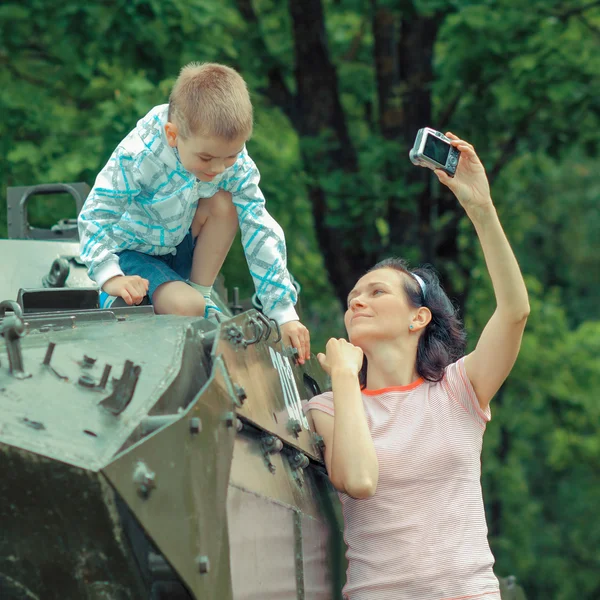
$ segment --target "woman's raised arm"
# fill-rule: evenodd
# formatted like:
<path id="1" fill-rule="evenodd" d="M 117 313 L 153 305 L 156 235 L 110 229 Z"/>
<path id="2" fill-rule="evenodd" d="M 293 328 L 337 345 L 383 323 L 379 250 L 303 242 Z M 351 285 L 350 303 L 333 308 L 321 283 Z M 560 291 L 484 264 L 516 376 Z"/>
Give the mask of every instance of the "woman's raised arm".
<path id="1" fill-rule="evenodd" d="M 465 358 L 465 369 L 477 395 L 481 408 L 485 409 L 510 372 L 516 360 L 520 347 L 523 333 L 530 310 L 527 291 L 519 266 L 501 225 L 491 198 L 489 185 L 484 168 L 471 145 L 448 132 L 453 145 L 462 152 L 455 177 L 451 178 L 441 170 L 434 171 L 440 181 L 452 190 L 472 222 L 479 238 L 496 297 L 496 309 L 484 329 L 474 350 Z"/>

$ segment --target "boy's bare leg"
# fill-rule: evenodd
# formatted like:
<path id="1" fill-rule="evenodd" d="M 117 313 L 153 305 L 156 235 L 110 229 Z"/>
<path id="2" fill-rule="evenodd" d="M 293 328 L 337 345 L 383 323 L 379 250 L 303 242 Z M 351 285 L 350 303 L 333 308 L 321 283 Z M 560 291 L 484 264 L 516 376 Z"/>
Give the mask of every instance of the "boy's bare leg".
<path id="1" fill-rule="evenodd" d="M 213 285 L 230 249 L 237 232 L 238 224 L 237 213 L 230 193 L 220 190 L 212 198 L 200 199 L 192 225 L 192 235 L 197 238 L 190 277 L 190 281 L 196 284 L 209 287 Z"/>
<path id="2" fill-rule="evenodd" d="M 182 281 L 170 281 L 159 286 L 155 291 L 152 297 L 152 303 L 157 314 L 173 314 L 185 316 L 194 316 L 203 317 L 205 310 L 205 301 L 201 293 L 191 287 L 186 283 Z"/>

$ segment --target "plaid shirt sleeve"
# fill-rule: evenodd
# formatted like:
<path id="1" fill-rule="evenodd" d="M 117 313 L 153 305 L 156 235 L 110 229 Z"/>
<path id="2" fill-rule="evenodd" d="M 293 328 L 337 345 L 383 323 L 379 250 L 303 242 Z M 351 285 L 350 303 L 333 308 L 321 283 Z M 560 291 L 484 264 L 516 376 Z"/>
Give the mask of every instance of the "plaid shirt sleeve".
<path id="1" fill-rule="evenodd" d="M 81 258 L 88 268 L 90 276 L 100 287 L 110 278 L 123 274 L 119 266 L 118 258 L 115 253 L 119 250 L 118 245 L 111 235 L 113 227 L 121 218 L 127 206 L 141 191 L 133 166 L 134 158 L 125 150 L 120 145 L 113 153 L 106 165 L 99 174 L 78 218 Z"/>
<path id="2" fill-rule="evenodd" d="M 299 320 L 294 307 L 297 300 L 297 294 L 287 270 L 287 264 L 285 240 L 282 228 L 266 210 L 264 197 L 259 187 L 260 175 L 257 167 L 244 149 L 232 169 L 231 174 L 225 183 L 224 188 L 231 193 L 238 215 L 244 251 L 251 275 L 253 279 L 258 297 L 267 316 L 274 319 L 281 325 L 289 321 Z"/>

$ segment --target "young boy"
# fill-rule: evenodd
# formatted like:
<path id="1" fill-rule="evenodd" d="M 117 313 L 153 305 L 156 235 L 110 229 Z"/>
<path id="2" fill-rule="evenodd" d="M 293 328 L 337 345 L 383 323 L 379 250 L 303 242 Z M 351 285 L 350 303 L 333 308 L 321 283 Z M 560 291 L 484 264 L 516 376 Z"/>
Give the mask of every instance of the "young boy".
<path id="1" fill-rule="evenodd" d="M 128 304 L 139 304 L 147 294 L 157 313 L 208 317 L 218 309 L 211 301 L 212 286 L 230 248 L 239 224 L 245 255 L 265 314 L 280 324 L 284 341 L 298 349 L 300 362 L 310 357 L 309 331 L 299 321 L 294 307 L 297 296 L 286 267 L 286 251 L 283 230 L 266 210 L 264 197 L 258 186 L 260 175 L 245 146 L 253 128 L 253 111 L 245 81 L 236 71 L 223 65 L 191 63 L 184 67 L 174 85 L 168 105 L 157 106 L 147 114 L 118 146 L 97 178 L 78 219 L 82 258 L 88 267 L 90 276 L 103 290 L 101 301 L 105 305 L 114 297 L 121 297 Z"/>

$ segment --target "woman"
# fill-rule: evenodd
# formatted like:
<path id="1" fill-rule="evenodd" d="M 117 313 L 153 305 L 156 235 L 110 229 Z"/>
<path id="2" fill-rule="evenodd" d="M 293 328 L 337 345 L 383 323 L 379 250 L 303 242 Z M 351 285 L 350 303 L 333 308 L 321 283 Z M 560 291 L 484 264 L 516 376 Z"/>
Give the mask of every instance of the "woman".
<path id="1" fill-rule="evenodd" d="M 470 218 L 479 237 L 498 303 L 473 352 L 464 357 L 465 336 L 455 310 L 432 271 L 423 268 L 411 272 L 400 259 L 384 260 L 360 279 L 349 295 L 345 323 L 350 342 L 331 338 L 319 360 L 332 379 L 332 391 L 313 398 L 304 409 L 311 410 L 316 430 L 324 438 L 326 467 L 342 501 L 349 563 L 344 596 L 350 600 L 500 600 L 499 585 L 492 568 L 494 560 L 489 547 L 480 481 L 480 459 L 483 433 L 491 416 L 489 403 L 510 372 L 518 353 L 529 309 L 527 292 L 520 270 L 496 214 L 484 168 L 471 145 L 447 133 L 462 155 L 454 179 L 439 170 L 435 172 L 440 182 L 452 190 Z"/>

